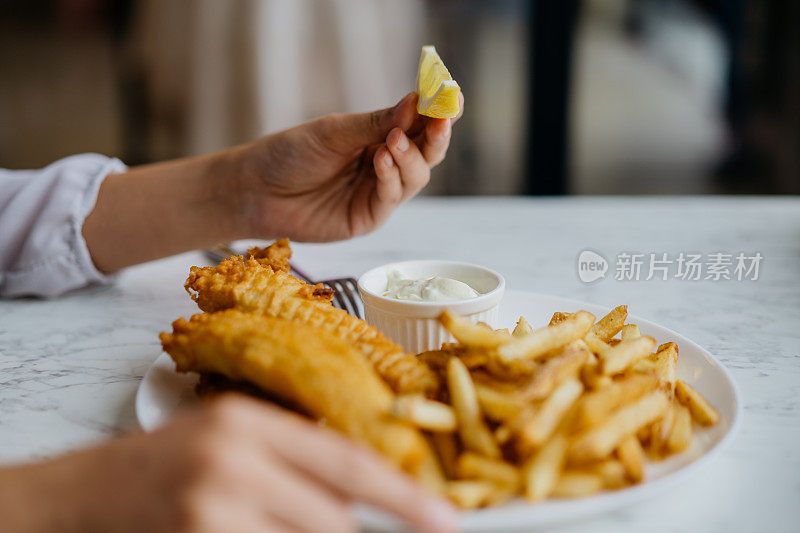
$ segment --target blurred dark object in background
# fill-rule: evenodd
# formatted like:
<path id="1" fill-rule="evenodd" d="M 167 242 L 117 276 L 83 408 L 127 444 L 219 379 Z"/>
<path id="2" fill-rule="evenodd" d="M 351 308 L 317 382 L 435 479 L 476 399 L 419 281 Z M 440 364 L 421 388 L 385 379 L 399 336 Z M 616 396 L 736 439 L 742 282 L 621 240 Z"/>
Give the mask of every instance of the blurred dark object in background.
<path id="1" fill-rule="evenodd" d="M 673 0 L 630 0 L 622 6 L 624 27 L 631 40 L 644 40 L 652 29 L 653 19 L 684 4 L 697 6 L 711 20 L 721 34 L 726 50 L 723 71 L 725 87 L 724 114 L 728 129 L 728 144 L 723 162 L 713 171 L 714 180 L 708 182 L 709 192 L 770 193 L 800 193 L 800 44 L 800 3 L 787 1 L 703 0 L 684 2 Z M 532 33 L 529 137 L 527 171 L 524 191 L 531 194 L 563 194 L 570 190 L 570 90 L 572 81 L 570 65 L 573 57 L 573 31 L 581 12 L 578 3 L 570 0 L 562 2 L 533 1 L 530 12 Z M 597 6 L 614 2 L 585 2 Z M 623 189 L 615 192 L 636 192 Z"/>
<path id="2" fill-rule="evenodd" d="M 537 195 L 563 195 L 569 191 L 569 133 L 574 37 L 580 2 L 576 0 L 562 0 L 557 2 L 533 1 L 530 8 L 530 25 L 533 36 L 529 55 L 530 89 L 527 156 L 527 171 L 524 189 L 525 193 Z"/>
<path id="3" fill-rule="evenodd" d="M 731 153 L 717 170 L 717 179 L 721 190 L 746 193 L 800 193 L 800 3 L 787 0 L 752 2 L 744 0 L 700 1 L 707 10 L 718 15 L 728 37 L 731 54 L 729 69 L 726 113 L 731 129 Z"/>
<path id="4" fill-rule="evenodd" d="M 468 105 L 447 160 L 435 173 L 429 194 L 611 194 L 800 193 L 800 3 L 776 0 L 409 0 L 400 5 L 393 0 L 228 0 L 222 5 L 213 0 L 0 0 L 0 167 L 31 168 L 75 152 L 98 151 L 134 164 L 213 149 L 320 114 L 388 103 L 411 86 L 417 49 L 423 42 L 435 44 L 464 91 Z M 263 16 L 282 12 L 278 26 L 283 40 L 253 39 L 236 29 L 254 8 Z M 228 80 L 224 104 L 214 106 L 216 89 L 208 84 L 238 65 L 258 72 Z M 274 95 L 273 87 L 286 83 L 310 85 L 301 104 Z M 375 34 L 385 40 L 385 51 L 373 52 Z M 208 11 L 202 21 L 188 12 L 200 6 Z M 256 118 L 242 123 L 227 120 L 228 114 Z M 214 107 L 202 121 L 195 117 L 199 109 Z M 276 68 L 289 78 L 272 80 Z M 402 10 L 387 18 L 385 9 Z M 403 34 L 408 42 L 394 46 Z M 297 43 L 309 43 L 298 53 Z"/>

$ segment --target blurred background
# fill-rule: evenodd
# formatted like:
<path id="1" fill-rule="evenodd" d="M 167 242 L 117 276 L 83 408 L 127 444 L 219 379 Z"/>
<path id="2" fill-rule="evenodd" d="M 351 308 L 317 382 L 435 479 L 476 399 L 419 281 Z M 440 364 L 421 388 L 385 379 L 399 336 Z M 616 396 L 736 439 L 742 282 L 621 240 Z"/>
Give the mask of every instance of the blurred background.
<path id="1" fill-rule="evenodd" d="M 0 0 L 0 168 L 36 168 L 69 154 L 91 151 L 116 156 L 131 165 L 220 149 L 330 112 L 367 110 L 389 106 L 412 89 L 421 44 L 435 44 L 468 100 L 447 161 L 437 170 L 426 194 L 607 194 L 800 193 L 800 1 L 739 0 Z"/>

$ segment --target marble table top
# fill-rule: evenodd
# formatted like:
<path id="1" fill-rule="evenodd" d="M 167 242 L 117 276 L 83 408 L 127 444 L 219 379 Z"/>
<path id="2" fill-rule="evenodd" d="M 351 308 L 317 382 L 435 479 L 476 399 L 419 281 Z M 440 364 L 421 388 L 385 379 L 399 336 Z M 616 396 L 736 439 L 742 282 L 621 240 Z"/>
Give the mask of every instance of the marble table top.
<path id="1" fill-rule="evenodd" d="M 600 197 L 539 199 L 509 198 L 418 199 L 402 207 L 385 227 L 371 235 L 343 243 L 295 246 L 296 264 L 319 277 L 360 274 L 372 266 L 403 259 L 444 258 L 480 263 L 503 273 L 510 289 L 549 293 L 609 306 L 626 302 L 631 312 L 680 332 L 710 350 L 735 375 L 744 400 L 744 416 L 739 434 L 723 454 L 686 482 L 656 500 L 557 529 L 563 532 L 680 531 L 800 531 L 800 240 L 800 198 L 677 197 L 641 198 Z M 133 405 L 139 380 L 161 351 L 157 337 L 177 316 L 188 316 L 197 310 L 181 287 L 191 265 L 208 263 L 197 251 L 142 265 L 123 272 L 113 286 L 85 288 L 53 300 L 22 299 L 0 302 L 0 462 L 42 458 L 137 428 Z M 712 262 L 727 265 L 731 279 L 676 279 L 678 255 L 700 253 L 705 278 Z M 586 248 L 599 253 L 610 263 L 605 278 L 588 285 L 578 278 L 577 257 Z M 736 279 L 736 255 L 762 255 L 757 279 Z M 644 254 L 640 280 L 617 280 L 617 271 L 627 260 L 623 254 Z M 660 270 L 648 281 L 650 253 L 673 260 L 665 282 Z"/>

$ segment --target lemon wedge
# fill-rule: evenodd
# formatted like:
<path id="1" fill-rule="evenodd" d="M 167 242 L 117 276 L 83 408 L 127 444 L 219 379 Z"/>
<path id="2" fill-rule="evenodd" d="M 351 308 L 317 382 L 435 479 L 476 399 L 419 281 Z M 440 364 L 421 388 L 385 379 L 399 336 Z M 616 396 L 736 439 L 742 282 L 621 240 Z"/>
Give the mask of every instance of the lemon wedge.
<path id="1" fill-rule="evenodd" d="M 460 108 L 459 98 L 460 88 L 457 82 L 452 77 L 439 56 L 434 46 L 423 46 L 419 63 L 416 87 L 419 96 L 417 106 L 418 113 L 425 116 L 436 118 L 452 118 L 458 115 Z"/>

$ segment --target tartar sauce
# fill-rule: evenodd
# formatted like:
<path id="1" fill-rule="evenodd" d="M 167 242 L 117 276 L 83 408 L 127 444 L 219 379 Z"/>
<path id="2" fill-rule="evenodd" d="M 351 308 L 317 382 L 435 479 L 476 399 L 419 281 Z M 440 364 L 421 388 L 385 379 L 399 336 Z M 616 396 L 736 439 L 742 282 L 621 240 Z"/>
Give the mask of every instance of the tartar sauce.
<path id="1" fill-rule="evenodd" d="M 417 301 L 448 301 L 475 298 L 480 294 L 467 284 L 454 279 L 435 276 L 429 278 L 413 279 L 404 279 L 399 271 L 394 270 L 388 273 L 387 288 L 384 296 L 400 300 Z"/>

